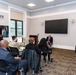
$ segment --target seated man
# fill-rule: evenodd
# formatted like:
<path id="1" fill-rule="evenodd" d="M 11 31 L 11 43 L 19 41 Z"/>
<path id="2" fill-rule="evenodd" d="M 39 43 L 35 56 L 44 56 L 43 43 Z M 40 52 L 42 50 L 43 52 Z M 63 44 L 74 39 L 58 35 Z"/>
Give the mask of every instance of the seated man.
<path id="1" fill-rule="evenodd" d="M 12 36 L 12 42 L 9 43 L 9 46 L 12 47 L 17 47 L 19 50 L 19 45 L 17 41 L 17 36 Z"/>
<path id="2" fill-rule="evenodd" d="M 48 57 L 50 61 L 50 54 L 52 54 L 52 48 L 53 42 L 53 38 L 50 33 L 46 38 L 47 45 L 49 50 Z M 53 59 L 51 57 L 51 63 Z"/>
<path id="3" fill-rule="evenodd" d="M 20 58 L 19 57 L 15 57 L 9 52 L 8 52 L 6 48 L 8 47 L 8 41 L 6 40 L 1 40 L 0 45 L 1 46 L 0 49 L 0 59 L 5 60 L 9 66 L 9 70 L 8 75 L 13 75 L 16 70 L 22 68 L 23 66 L 24 71 L 24 75 L 26 75 L 28 67 L 27 66 L 27 61 L 25 60 L 20 60 Z"/>
<path id="4" fill-rule="evenodd" d="M 53 37 L 50 35 L 48 35 L 46 39 L 47 43 L 50 47 L 53 45 Z"/>

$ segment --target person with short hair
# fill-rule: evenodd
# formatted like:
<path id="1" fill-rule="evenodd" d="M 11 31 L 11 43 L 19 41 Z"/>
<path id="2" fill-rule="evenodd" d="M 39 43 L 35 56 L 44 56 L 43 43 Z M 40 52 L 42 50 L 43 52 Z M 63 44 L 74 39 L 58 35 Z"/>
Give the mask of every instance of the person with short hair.
<path id="1" fill-rule="evenodd" d="M 12 47 L 17 47 L 19 50 L 19 43 L 17 41 L 17 36 L 12 36 L 12 42 L 9 42 L 9 46 Z"/>
<path id="2" fill-rule="evenodd" d="M 11 52 L 8 51 L 7 48 L 9 44 L 7 40 L 1 40 L 0 43 L 0 47 L 1 45 L 0 50 L 0 59 L 7 61 L 6 62 L 9 66 L 9 68 L 8 75 L 13 75 L 17 69 L 19 69 L 23 67 L 24 73 L 24 75 L 26 75 L 28 69 L 27 65 L 27 63 L 28 65 L 27 60 L 22 60 L 18 57 L 14 57 Z"/>
<path id="3" fill-rule="evenodd" d="M 52 54 L 52 49 L 53 41 L 53 37 L 51 35 L 50 33 L 46 38 L 47 45 L 49 50 L 48 57 L 49 62 L 51 60 L 52 63 L 53 59 L 54 58 L 50 58 L 50 54 Z"/>
<path id="4" fill-rule="evenodd" d="M 46 38 L 47 44 L 51 47 L 53 44 L 53 38 L 50 33 Z"/>

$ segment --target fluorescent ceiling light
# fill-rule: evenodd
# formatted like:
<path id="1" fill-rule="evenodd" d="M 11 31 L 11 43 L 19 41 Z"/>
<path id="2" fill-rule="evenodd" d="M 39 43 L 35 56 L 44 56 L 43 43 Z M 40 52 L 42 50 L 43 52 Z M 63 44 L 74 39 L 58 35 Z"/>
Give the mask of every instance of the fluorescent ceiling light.
<path id="1" fill-rule="evenodd" d="M 44 0 L 47 2 L 51 2 L 55 0 L 53 0 Z"/>
<path id="2" fill-rule="evenodd" d="M 30 4 L 26 4 L 31 7 L 36 6 L 34 3 L 28 3 Z"/>

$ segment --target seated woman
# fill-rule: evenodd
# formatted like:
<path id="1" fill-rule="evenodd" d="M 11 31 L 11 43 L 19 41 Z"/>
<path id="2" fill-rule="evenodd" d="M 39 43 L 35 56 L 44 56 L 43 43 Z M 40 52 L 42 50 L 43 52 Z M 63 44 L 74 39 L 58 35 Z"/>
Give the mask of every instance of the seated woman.
<path id="1" fill-rule="evenodd" d="M 29 44 L 26 45 L 25 49 L 33 50 L 37 51 L 36 52 L 39 56 L 39 62 L 37 72 L 40 70 L 41 72 L 42 70 L 40 66 L 41 56 L 41 51 L 37 45 L 35 45 L 35 40 L 32 38 L 29 39 Z M 40 69 L 39 70 L 39 68 L 40 68 Z"/>
<path id="2" fill-rule="evenodd" d="M 45 63 L 46 61 L 46 57 L 48 53 L 48 61 L 50 61 L 50 56 L 49 49 L 47 45 L 46 39 L 44 38 L 42 38 L 39 43 L 38 45 L 42 52 Z M 46 62 L 46 64 L 47 64 L 47 63 Z"/>

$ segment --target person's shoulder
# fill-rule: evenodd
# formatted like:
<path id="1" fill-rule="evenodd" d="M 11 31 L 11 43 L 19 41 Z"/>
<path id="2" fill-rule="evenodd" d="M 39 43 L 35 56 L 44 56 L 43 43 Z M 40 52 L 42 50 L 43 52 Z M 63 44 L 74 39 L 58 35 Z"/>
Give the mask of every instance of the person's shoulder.
<path id="1" fill-rule="evenodd" d="M 6 49 L 6 51 L 4 48 L 0 48 L 0 52 L 2 53 L 9 54 L 11 53 Z"/>
<path id="2" fill-rule="evenodd" d="M 29 44 L 25 45 L 27 46 L 31 45 Z"/>
<path id="3" fill-rule="evenodd" d="M 51 38 L 53 38 L 52 35 Z"/>

